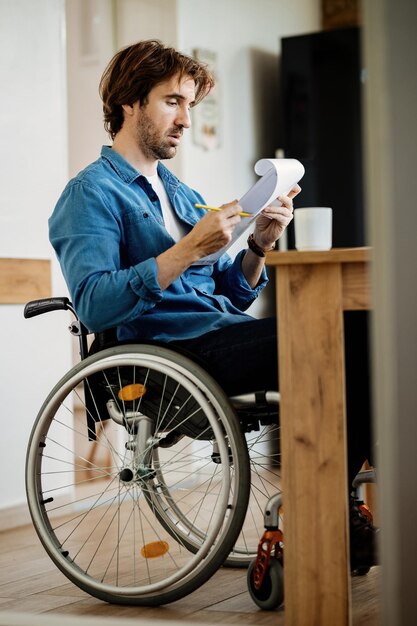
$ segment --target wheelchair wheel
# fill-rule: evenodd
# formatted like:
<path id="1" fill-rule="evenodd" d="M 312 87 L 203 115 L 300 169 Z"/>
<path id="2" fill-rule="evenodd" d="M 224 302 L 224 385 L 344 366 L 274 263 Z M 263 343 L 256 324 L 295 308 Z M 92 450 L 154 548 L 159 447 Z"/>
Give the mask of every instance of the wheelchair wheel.
<path id="1" fill-rule="evenodd" d="M 237 418 L 225 394 L 205 371 L 180 354 L 160 346 L 137 345 L 112 348 L 87 358 L 69 372 L 55 387 L 42 406 L 30 436 L 26 468 L 27 497 L 34 525 L 45 548 L 54 562 L 71 581 L 90 594 L 105 601 L 124 604 L 157 605 L 177 600 L 199 587 L 221 566 L 236 542 L 246 514 L 250 482 L 248 452 Z M 96 422 L 97 441 L 89 439 L 85 418 L 87 412 Z"/>
<path id="2" fill-rule="evenodd" d="M 283 567 L 278 560 L 272 559 L 269 563 L 260 589 L 256 589 L 253 577 L 256 559 L 250 564 L 247 575 L 247 579 L 249 592 L 254 602 L 263 610 L 273 610 L 279 607 L 284 602 L 284 580 Z"/>

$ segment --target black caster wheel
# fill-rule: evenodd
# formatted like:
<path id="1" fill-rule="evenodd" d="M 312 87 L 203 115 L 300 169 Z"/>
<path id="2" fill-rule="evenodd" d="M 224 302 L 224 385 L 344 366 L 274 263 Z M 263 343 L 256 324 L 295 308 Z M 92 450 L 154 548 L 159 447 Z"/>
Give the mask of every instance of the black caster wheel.
<path id="1" fill-rule="evenodd" d="M 283 567 L 279 561 L 275 559 L 271 559 L 264 576 L 260 589 L 256 589 L 254 584 L 253 575 L 256 559 L 249 565 L 247 576 L 248 586 L 249 592 L 253 600 L 261 609 L 268 610 L 272 610 L 279 607 L 283 603 L 284 597 L 284 582 Z"/>

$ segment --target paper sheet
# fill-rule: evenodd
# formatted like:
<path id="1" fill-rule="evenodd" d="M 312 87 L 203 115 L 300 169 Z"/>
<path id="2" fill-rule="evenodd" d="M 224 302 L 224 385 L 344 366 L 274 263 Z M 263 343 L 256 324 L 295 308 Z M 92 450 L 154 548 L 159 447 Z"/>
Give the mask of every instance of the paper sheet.
<path id="1" fill-rule="evenodd" d="M 287 195 L 294 186 L 302 177 L 305 171 L 304 167 L 297 159 L 269 159 L 265 158 L 258 161 L 255 165 L 255 172 L 261 177 L 238 202 L 244 212 L 252 213 L 250 217 L 243 217 L 240 223 L 234 230 L 231 242 L 213 254 L 199 260 L 196 264 L 203 265 L 213 264 L 237 239 L 254 221 L 261 211 L 268 206 L 281 195 Z"/>

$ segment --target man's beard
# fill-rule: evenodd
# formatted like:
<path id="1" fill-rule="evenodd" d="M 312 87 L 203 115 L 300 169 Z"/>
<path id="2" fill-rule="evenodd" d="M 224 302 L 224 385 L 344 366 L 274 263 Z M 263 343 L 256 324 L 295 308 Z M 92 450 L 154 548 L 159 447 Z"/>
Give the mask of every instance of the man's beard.
<path id="1" fill-rule="evenodd" d="M 174 146 L 169 143 L 169 135 L 182 133 L 182 127 L 174 127 L 162 135 L 148 115 L 142 110 L 137 125 L 137 142 L 144 155 L 157 160 L 173 158 L 176 154 L 178 146 Z"/>

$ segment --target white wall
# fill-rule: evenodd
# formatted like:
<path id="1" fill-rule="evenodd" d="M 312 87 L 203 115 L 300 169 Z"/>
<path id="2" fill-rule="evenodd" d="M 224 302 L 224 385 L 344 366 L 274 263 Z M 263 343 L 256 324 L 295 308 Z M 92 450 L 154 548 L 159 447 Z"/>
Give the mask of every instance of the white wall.
<path id="1" fill-rule="evenodd" d="M 70 0 L 66 3 L 66 14 L 68 90 L 68 145 L 69 177 L 73 177 L 87 165 L 98 158 L 102 145 L 112 143 L 103 127 L 103 111 L 98 89 L 101 76 L 114 51 L 113 26 L 113 0 Z"/>
<path id="2" fill-rule="evenodd" d="M 177 43 L 177 0 L 115 0 L 115 32 L 117 48 L 135 43 L 140 40 L 151 39 L 159 39 L 167 45 L 176 47 Z"/>
<path id="3" fill-rule="evenodd" d="M 0 83 L 3 87 L 0 102 L 0 157 L 2 165 L 0 172 L 0 257 L 54 258 L 48 241 L 47 219 L 66 180 L 67 174 L 66 88 L 64 20 L 64 0 L 0 0 Z M 58 379 L 68 368 L 70 360 L 66 313 L 54 313 L 31 320 L 23 320 L 23 305 L 0 305 L 1 374 L 0 378 L 1 416 L 0 461 L 0 525 L 2 509 L 8 506 L 25 503 L 24 470 L 26 445 L 32 424 L 43 399 Z M 54 260 L 53 265 L 54 293 L 62 293 L 63 283 Z"/>

